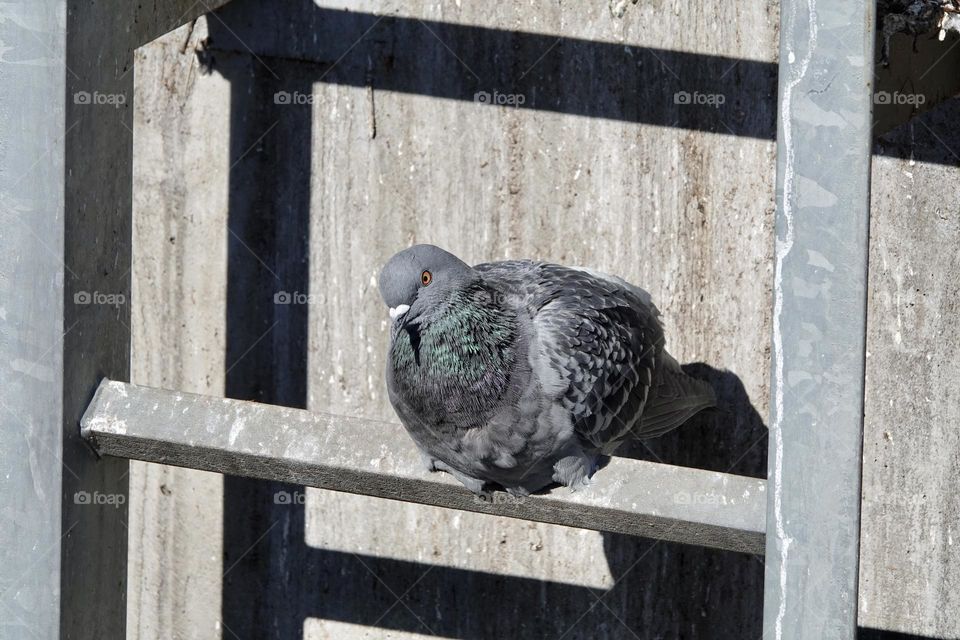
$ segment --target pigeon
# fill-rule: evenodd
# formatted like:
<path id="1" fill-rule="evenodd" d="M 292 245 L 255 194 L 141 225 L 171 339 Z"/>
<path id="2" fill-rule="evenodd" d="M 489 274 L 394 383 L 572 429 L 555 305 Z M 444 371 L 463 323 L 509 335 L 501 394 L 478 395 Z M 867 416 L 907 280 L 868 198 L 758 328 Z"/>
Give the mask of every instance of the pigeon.
<path id="1" fill-rule="evenodd" d="M 390 339 L 385 381 L 391 403 L 420 452 L 427 470 L 448 472 L 479 497 L 491 497 L 491 489 L 499 487 L 518 498 L 557 484 L 577 490 L 588 486 L 599 462 L 630 438 L 652 438 L 672 430 L 698 412 L 717 406 L 714 392 L 706 382 L 687 376 L 664 348 L 664 332 L 649 293 L 617 277 L 587 269 L 527 260 L 511 260 L 470 266 L 452 254 L 434 245 L 418 244 L 397 253 L 382 268 L 377 285 L 390 315 Z"/>

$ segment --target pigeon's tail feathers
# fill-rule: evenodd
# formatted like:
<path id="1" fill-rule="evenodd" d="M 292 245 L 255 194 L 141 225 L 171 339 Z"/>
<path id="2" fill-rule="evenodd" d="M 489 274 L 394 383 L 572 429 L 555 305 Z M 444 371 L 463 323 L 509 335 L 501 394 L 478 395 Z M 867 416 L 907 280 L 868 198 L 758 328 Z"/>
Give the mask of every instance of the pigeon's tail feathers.
<path id="1" fill-rule="evenodd" d="M 638 438 L 650 438 L 662 435 L 678 427 L 700 411 L 716 407 L 717 403 L 714 389 L 706 382 L 692 377 L 683 372 L 675 359 L 664 351 L 661 355 L 654 386 L 651 388 L 638 425 L 633 431 Z"/>

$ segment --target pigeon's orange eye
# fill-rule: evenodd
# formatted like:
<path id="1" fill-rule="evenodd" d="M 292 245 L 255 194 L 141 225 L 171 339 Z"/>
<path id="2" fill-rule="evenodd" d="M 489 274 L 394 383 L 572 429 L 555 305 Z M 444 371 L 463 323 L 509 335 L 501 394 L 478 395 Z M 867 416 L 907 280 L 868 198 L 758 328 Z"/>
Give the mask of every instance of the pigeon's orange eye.
<path id="1" fill-rule="evenodd" d="M 421 275 L 421 282 L 423 286 L 429 285 L 432 281 L 432 275 L 430 271 L 424 270 Z"/>

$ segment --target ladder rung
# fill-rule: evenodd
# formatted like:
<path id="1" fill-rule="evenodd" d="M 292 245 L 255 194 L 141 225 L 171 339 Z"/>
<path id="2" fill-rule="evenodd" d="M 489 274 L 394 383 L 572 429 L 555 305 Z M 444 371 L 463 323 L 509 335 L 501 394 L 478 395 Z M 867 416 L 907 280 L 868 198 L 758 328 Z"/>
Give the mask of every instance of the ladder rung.
<path id="1" fill-rule="evenodd" d="M 167 391 L 103 379 L 82 420 L 82 433 L 100 454 L 275 481 L 570 526 L 652 538 L 763 555 L 765 542 L 766 480 L 616 457 L 596 474 L 591 488 L 574 493 L 565 488 L 519 500 L 497 491 L 489 501 L 479 499 L 446 474 L 425 472 L 412 442 L 399 424 L 320 413 L 272 405 Z"/>

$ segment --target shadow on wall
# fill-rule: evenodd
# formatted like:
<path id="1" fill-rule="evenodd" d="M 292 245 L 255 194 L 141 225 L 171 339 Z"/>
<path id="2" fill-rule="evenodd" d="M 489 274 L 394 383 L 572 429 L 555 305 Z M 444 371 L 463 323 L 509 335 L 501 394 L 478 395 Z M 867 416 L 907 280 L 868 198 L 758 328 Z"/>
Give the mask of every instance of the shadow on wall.
<path id="1" fill-rule="evenodd" d="M 620 456 L 762 478 L 767 476 L 767 428 L 761 416 L 756 410 L 739 377 L 730 371 L 716 369 L 704 363 L 697 362 L 683 365 L 684 371 L 691 376 L 707 381 L 714 388 L 718 401 L 718 408 L 696 414 L 681 427 L 658 438 L 628 443 L 616 452 Z"/>
<path id="2" fill-rule="evenodd" d="M 259 6 L 251 0 L 233 0 L 212 19 L 206 61 L 213 66 L 226 55 L 241 55 L 256 63 L 251 75 L 272 77 L 291 104 L 312 94 L 311 87 L 285 83 L 291 78 L 282 69 L 302 61 L 297 75 L 305 80 L 497 105 L 761 139 L 776 139 L 777 63 L 687 52 L 612 43 L 317 7 L 312 0 L 289 0 L 278 6 Z M 885 133 L 873 153 L 936 163 L 955 164 L 956 156 L 945 156 L 934 146 L 905 144 Z M 944 44 L 949 50 L 960 40 Z"/>
<path id="3" fill-rule="evenodd" d="M 281 292 L 309 293 L 309 232 L 312 106 L 295 98 L 312 94 L 313 82 L 340 83 L 461 100 L 496 100 L 494 93 L 524 96 L 520 107 L 771 139 L 773 135 L 777 67 L 767 63 L 324 9 L 307 0 L 272 3 L 236 0 L 209 20 L 210 38 L 201 63 L 231 81 L 231 101 L 226 395 L 301 408 L 307 405 L 307 305 L 275 303 Z M 280 503 L 275 496 L 298 488 L 273 483 L 227 477 L 224 496 L 224 566 L 222 616 L 225 638 L 302 638 L 305 618 L 311 617 L 452 638 L 757 638 L 761 637 L 763 558 L 604 533 L 604 549 L 616 585 L 606 593 L 585 587 L 309 548 L 305 543 L 305 514 L 302 504 Z M 719 410 L 657 440 L 633 444 L 624 455 L 761 477 L 766 475 L 766 429 L 735 374 L 699 363 L 686 366 L 689 373 L 712 382 L 722 402 Z M 724 94 L 722 106 L 687 104 L 682 93 L 693 89 Z"/>

